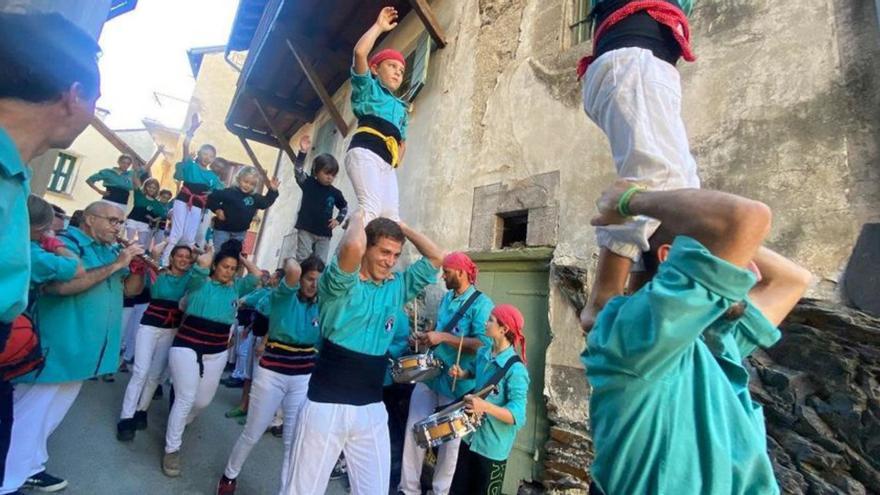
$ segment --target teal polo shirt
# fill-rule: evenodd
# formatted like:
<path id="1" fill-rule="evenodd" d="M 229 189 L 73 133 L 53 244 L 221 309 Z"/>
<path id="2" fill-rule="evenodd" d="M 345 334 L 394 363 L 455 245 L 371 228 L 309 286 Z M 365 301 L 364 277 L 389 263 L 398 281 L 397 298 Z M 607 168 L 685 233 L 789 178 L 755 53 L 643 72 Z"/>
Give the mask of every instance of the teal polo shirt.
<path id="1" fill-rule="evenodd" d="M 129 169 L 121 173 L 116 168 L 107 168 L 99 171 L 87 178 L 87 183 L 102 182 L 104 187 L 113 187 L 123 189 L 130 191 L 133 189 L 133 182 L 132 180 L 134 169 Z M 142 179 L 148 178 L 147 172 L 141 172 Z"/>
<path id="2" fill-rule="evenodd" d="M 392 340 L 388 350 L 389 357 L 393 359 L 398 358 L 408 351 L 409 347 L 410 328 L 409 318 L 405 311 L 401 308 L 398 316 L 395 320 Z M 383 381 L 383 387 L 387 387 L 393 384 L 393 378 L 391 372 L 393 361 L 389 361 L 389 365 L 386 371 L 385 377 Z"/>
<path id="3" fill-rule="evenodd" d="M 200 266 L 195 266 L 190 270 L 194 273 L 187 284 L 186 307 L 186 314 L 216 322 L 232 325 L 235 320 L 239 299 L 255 290 L 260 279 L 251 273 L 243 277 L 235 278 L 232 284 L 223 284 L 210 278 L 208 269 Z"/>
<path id="4" fill-rule="evenodd" d="M 39 329 L 45 361 L 44 368 L 17 379 L 16 383 L 56 383 L 82 380 L 95 376 L 114 372 L 118 369 L 121 338 L 123 291 L 123 282 L 130 272 L 126 267 L 117 271 L 105 280 L 80 293 L 67 296 L 43 294 L 37 299 L 34 309 L 34 320 Z M 84 268 L 88 270 L 111 264 L 117 259 L 118 247 L 97 242 L 76 227 L 69 227 L 66 236 L 58 236 L 73 253 L 79 254 Z M 59 273 L 58 277 L 46 281 L 63 280 L 65 274 Z"/>
<path id="5" fill-rule="evenodd" d="M 248 294 L 241 299 L 241 304 L 252 308 L 262 315 L 264 316 L 268 316 L 270 312 L 270 297 L 274 289 L 270 287 L 260 287 Z"/>
<path id="6" fill-rule="evenodd" d="M 768 454 L 762 408 L 751 400 L 748 388 L 749 375 L 742 360 L 758 346 L 770 346 L 779 339 L 780 333 L 747 298 L 756 281 L 754 274 L 715 256 L 693 238 L 681 236 L 675 239 L 668 258 L 651 282 L 633 295 L 613 298 L 599 314 L 582 357 L 591 387 L 590 417 L 596 454 L 592 467 L 593 480 L 606 493 L 641 493 L 664 494 L 701 493 L 742 495 L 779 493 Z M 747 304 L 744 316 L 732 320 L 724 315 L 728 308 L 742 300 Z"/>
<path id="7" fill-rule="evenodd" d="M 150 289 L 151 298 L 155 300 L 161 300 L 178 301 L 183 298 L 190 280 L 193 274 L 192 268 L 181 275 L 175 275 L 168 271 L 163 271 L 156 279 Z"/>
<path id="8" fill-rule="evenodd" d="M 30 192 L 29 185 L 30 171 L 22 161 L 16 145 L 4 129 L 0 127 L 0 226 L 0 244 L 4 251 L 0 261 L 0 322 L 10 323 L 25 310 L 28 300 L 28 290 L 30 283 L 30 230 L 27 206 L 27 198 Z"/>
<path id="9" fill-rule="evenodd" d="M 509 410 L 514 419 L 514 424 L 510 425 L 486 414 L 480 427 L 472 434 L 464 438 L 473 452 L 495 461 L 503 461 L 507 459 L 514 444 L 517 433 L 526 421 L 527 394 L 530 380 L 526 366 L 521 361 L 512 365 L 498 384 L 496 391 L 486 396 L 486 401 L 492 404 Z M 479 348 L 473 367 L 466 369 L 475 375 L 476 390 L 485 387 L 494 375 L 507 364 L 508 360 L 516 355 L 515 349 L 512 345 L 493 357 L 491 345 Z"/>
<path id="10" fill-rule="evenodd" d="M 459 321 L 448 332 L 456 337 L 477 338 L 486 346 L 491 346 L 491 341 L 485 334 L 485 325 L 495 305 L 488 296 L 482 293 L 467 310 Z M 456 398 L 474 388 L 474 379 L 457 380 L 455 392 L 452 391 L 452 379 L 448 374 L 448 369 L 455 364 L 458 350 L 456 346 L 442 344 L 433 348 L 433 353 L 443 364 L 443 372 L 434 379 L 425 384 L 435 392 L 447 398 Z M 461 296 L 456 296 L 454 291 L 448 291 L 444 296 L 439 306 L 436 329 L 442 331 L 462 306 L 477 289 L 472 285 Z M 462 352 L 460 366 L 464 369 L 470 369 L 477 355 Z"/>
<path id="11" fill-rule="evenodd" d="M 377 283 L 371 280 L 362 280 L 358 268 L 352 273 L 344 272 L 338 265 L 338 258 L 334 257 L 318 281 L 318 302 L 322 336 L 330 341 L 351 351 L 374 356 L 385 355 L 393 338 L 395 323 L 400 317 L 400 311 L 404 304 L 412 299 L 427 286 L 436 281 L 438 271 L 427 258 L 421 258 L 402 272 L 394 273 L 391 278 Z"/>
<path id="12" fill-rule="evenodd" d="M 33 241 L 30 243 L 31 265 L 31 283 L 35 286 L 54 281 L 68 282 L 74 278 L 79 262 L 77 258 L 69 258 L 44 250 L 39 243 Z"/>
<path id="13" fill-rule="evenodd" d="M 299 296 L 300 285 L 290 287 L 283 279 L 278 286 L 270 295 L 268 299 L 270 304 L 269 319 L 269 339 L 287 344 L 305 346 L 312 346 L 317 344 L 320 338 L 320 329 L 317 302 L 303 301 Z"/>
<path id="14" fill-rule="evenodd" d="M 408 115 L 408 104 L 396 96 L 376 78 L 368 68 L 366 74 L 357 74 L 352 66 L 350 71 L 352 88 L 351 101 L 353 113 L 360 119 L 366 116 L 375 116 L 384 119 L 397 127 L 403 140 L 407 139 Z"/>
<path id="15" fill-rule="evenodd" d="M 210 191 L 223 189 L 225 186 L 218 176 L 214 172 L 208 168 L 204 168 L 195 161 L 191 159 L 177 163 L 175 167 L 174 179 L 187 183 L 196 184 L 202 184 L 207 185 Z"/>

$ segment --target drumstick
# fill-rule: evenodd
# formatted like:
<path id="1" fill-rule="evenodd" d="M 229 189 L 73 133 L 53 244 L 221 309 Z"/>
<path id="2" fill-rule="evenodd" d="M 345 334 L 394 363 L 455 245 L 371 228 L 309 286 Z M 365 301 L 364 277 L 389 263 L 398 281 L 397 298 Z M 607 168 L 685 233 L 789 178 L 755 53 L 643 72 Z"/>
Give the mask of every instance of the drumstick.
<path id="1" fill-rule="evenodd" d="M 418 324 L 418 300 L 414 298 L 413 303 L 413 313 L 414 319 L 413 326 L 414 334 L 416 335 L 415 344 L 415 353 L 418 354 L 418 333 L 419 329 Z"/>
<path id="2" fill-rule="evenodd" d="M 464 333 L 460 337 L 458 346 L 456 362 L 455 366 L 459 366 L 463 343 Z M 456 387 L 457 377 L 457 373 L 453 380 L 451 390 L 454 393 Z"/>

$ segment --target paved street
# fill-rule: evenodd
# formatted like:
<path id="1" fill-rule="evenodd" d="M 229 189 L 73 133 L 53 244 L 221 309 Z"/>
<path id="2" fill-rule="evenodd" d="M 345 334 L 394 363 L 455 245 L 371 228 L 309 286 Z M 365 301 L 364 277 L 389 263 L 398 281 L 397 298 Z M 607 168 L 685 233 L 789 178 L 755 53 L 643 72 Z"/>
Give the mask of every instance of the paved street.
<path id="1" fill-rule="evenodd" d="M 149 428 L 138 433 L 134 442 L 122 444 L 115 439 L 115 426 L 129 373 L 118 373 L 116 382 L 87 381 L 70 413 L 50 440 L 48 472 L 69 480 L 70 485 L 63 493 L 67 495 L 212 495 L 229 453 L 242 428 L 233 420 L 224 418 L 223 414 L 237 402 L 241 389 L 231 390 L 221 386 L 212 404 L 187 428 L 182 451 L 182 477 L 174 479 L 164 477 L 160 468 L 168 406 L 166 386 L 166 398 L 154 402 L 150 411 Z M 279 489 L 282 448 L 282 440 L 267 433 L 252 452 L 239 478 L 237 493 L 241 495 L 275 495 Z M 327 494 L 338 495 L 347 493 L 343 481 L 332 482 Z"/>

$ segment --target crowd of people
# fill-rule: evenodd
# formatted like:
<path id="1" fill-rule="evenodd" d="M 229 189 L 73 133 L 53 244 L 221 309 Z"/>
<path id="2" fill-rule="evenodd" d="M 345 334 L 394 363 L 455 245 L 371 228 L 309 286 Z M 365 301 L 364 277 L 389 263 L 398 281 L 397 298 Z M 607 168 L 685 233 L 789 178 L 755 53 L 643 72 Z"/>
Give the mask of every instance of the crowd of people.
<path id="1" fill-rule="evenodd" d="M 119 442 L 132 442 L 147 427 L 150 402 L 166 383 L 172 390 L 160 470 L 168 477 L 184 476 L 191 461 L 180 454 L 186 429 L 213 400 L 225 369 L 233 362 L 243 390 L 241 403 L 226 414 L 244 425 L 217 483 L 218 495 L 234 494 L 247 457 L 267 430 L 279 431 L 285 448 L 278 480 L 279 494 L 322 494 L 344 464 L 353 494 L 420 494 L 427 449 L 436 447 L 430 488 L 434 494 L 501 494 L 507 460 L 526 418 L 529 375 L 523 314 L 511 304 L 498 304 L 478 289 L 478 268 L 465 252 L 448 252 L 400 219 L 396 170 L 406 152 L 408 105 L 396 96 L 405 72 L 405 58 L 393 48 L 371 54 L 378 39 L 398 25 L 397 10 L 386 6 L 353 48 L 351 101 L 358 123 L 343 163 L 358 204 L 352 211 L 334 183 L 340 166 L 331 154 L 318 155 L 304 171 L 311 140 L 304 136 L 294 166 L 302 201 L 296 220 L 297 252 L 272 273 L 260 269 L 244 251 L 246 233 L 258 211 L 272 207 L 282 185 L 259 168 L 243 167 L 226 188 L 223 163 L 210 143 L 189 152 L 200 121 L 193 115 L 174 174 L 178 191 L 163 190 L 150 171 L 162 148 L 144 165 L 128 154 L 86 180 L 100 198 L 68 219 L 64 211 L 29 193 L 29 161 L 50 148 L 67 148 L 91 120 L 100 89 L 96 42 L 58 14 L 0 14 L 0 225 L 0 243 L 7 249 L 0 261 L 0 494 L 63 490 L 67 481 L 46 472 L 47 442 L 77 398 L 85 379 L 110 378 L 122 367 L 131 367 L 115 433 Z M 687 23 L 691 2 L 595 0 L 593 54 L 579 65 L 586 114 L 609 138 L 617 179 L 599 198 L 593 222 L 601 251 L 595 280 L 580 319 L 587 338 L 582 358 L 591 387 L 590 422 L 595 449 L 590 493 L 779 493 L 767 452 L 761 408 L 751 400 L 743 359 L 759 346 L 770 346 L 781 336 L 776 328 L 807 288 L 809 272 L 763 246 L 771 221 L 770 209 L 758 201 L 701 187 L 681 117 L 677 59 L 693 60 Z M 424 327 L 407 307 L 440 278 L 448 289 L 436 309 L 436 323 Z M 456 414 L 468 431 L 442 434 L 435 422 Z M 422 255 L 402 271 L 394 271 L 407 241 Z M 329 251 L 335 229 L 345 228 L 334 254 Z"/>

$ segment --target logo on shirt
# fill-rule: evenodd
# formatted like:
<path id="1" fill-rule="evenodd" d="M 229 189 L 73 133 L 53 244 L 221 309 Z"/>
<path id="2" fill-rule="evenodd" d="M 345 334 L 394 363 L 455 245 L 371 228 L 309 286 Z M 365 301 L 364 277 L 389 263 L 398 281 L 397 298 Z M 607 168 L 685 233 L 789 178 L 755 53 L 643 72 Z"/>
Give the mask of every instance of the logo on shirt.
<path id="1" fill-rule="evenodd" d="M 453 327 L 451 331 L 452 334 L 457 336 L 460 335 L 461 331 L 461 330 L 458 325 L 457 325 Z"/>
<path id="2" fill-rule="evenodd" d="M 243 201 L 246 206 L 252 206 L 254 203 L 254 199 L 250 196 L 246 196 Z"/>
<path id="3" fill-rule="evenodd" d="M 312 323 L 311 323 L 313 327 L 318 327 L 319 325 L 319 319 L 320 318 L 316 317 L 314 319 L 313 317 Z"/>
<path id="4" fill-rule="evenodd" d="M 392 331 L 394 324 L 394 320 L 395 322 L 394 316 L 390 316 L 386 321 L 384 327 L 386 333 L 388 333 Z"/>

